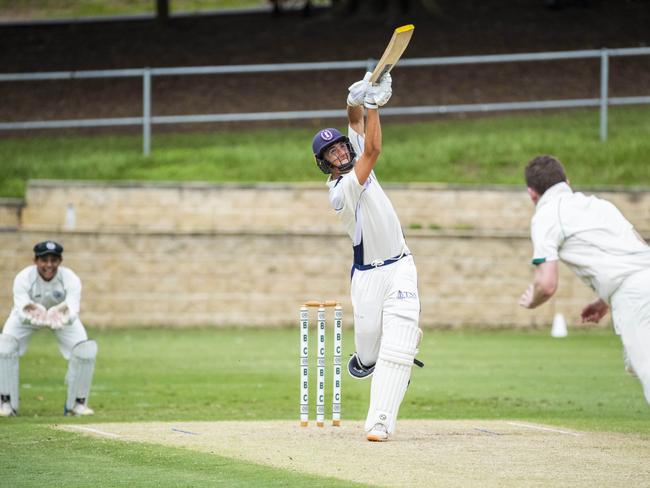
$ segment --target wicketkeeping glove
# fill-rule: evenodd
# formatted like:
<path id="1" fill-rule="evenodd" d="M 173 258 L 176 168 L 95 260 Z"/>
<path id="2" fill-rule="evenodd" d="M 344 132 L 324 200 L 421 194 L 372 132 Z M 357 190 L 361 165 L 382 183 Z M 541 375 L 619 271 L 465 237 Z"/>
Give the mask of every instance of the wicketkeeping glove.
<path id="1" fill-rule="evenodd" d="M 392 78 L 390 73 L 386 73 L 380 80 L 377 91 L 375 96 L 375 100 L 378 106 L 384 106 L 388 102 L 391 97 L 392 93 Z"/>
<path id="2" fill-rule="evenodd" d="M 58 330 L 62 328 L 69 323 L 69 307 L 64 303 L 63 303 L 51 308 L 47 312 L 47 321 L 49 325 L 52 330 Z"/>
<path id="3" fill-rule="evenodd" d="M 46 310 L 41 304 L 35 303 L 30 303 L 23 308 L 22 312 L 25 320 L 35 326 L 41 326 L 48 325 L 47 321 Z"/>
<path id="4" fill-rule="evenodd" d="M 348 87 L 349 93 L 347 99 L 347 105 L 351 107 L 355 107 L 359 106 L 363 104 L 366 92 L 370 84 L 369 79 L 372 73 L 371 72 L 367 72 L 363 79 L 352 84 Z"/>

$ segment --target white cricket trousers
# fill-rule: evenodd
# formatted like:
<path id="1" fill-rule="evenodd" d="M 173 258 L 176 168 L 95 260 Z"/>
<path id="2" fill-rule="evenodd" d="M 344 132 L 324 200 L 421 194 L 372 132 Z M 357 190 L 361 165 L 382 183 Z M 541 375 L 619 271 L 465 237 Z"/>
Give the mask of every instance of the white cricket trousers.
<path id="1" fill-rule="evenodd" d="M 394 263 L 364 271 L 355 270 L 352 278 L 351 289 L 351 300 L 353 308 L 354 318 L 355 345 L 357 354 L 361 362 L 367 366 L 374 365 L 377 360 L 382 338 L 382 333 L 385 328 L 405 326 L 418 327 L 420 308 L 420 304 L 417 286 L 417 273 L 413 257 L 409 255 Z"/>
<path id="2" fill-rule="evenodd" d="M 360 361 L 368 367 L 376 364 L 371 384 L 370 403 L 365 429 L 369 430 L 377 423 L 383 423 L 390 434 L 394 431 L 398 412 L 409 382 L 412 365 L 421 337 L 419 326 L 420 303 L 417 288 L 417 273 L 413 258 L 409 255 L 394 263 L 367 270 L 355 270 L 352 280 L 351 294 L 354 316 L 355 346 Z"/>
<path id="3" fill-rule="evenodd" d="M 3 328 L 2 332 L 16 338 L 19 343 L 19 355 L 22 356 L 26 351 L 32 334 L 42 329 L 48 330 L 54 333 L 57 339 L 59 349 L 62 355 L 66 360 L 70 360 L 71 350 L 76 344 L 82 341 L 88 340 L 87 332 L 79 319 L 76 319 L 73 323 L 58 330 L 52 330 L 47 327 L 40 327 L 23 323 L 16 311 L 12 311 Z"/>
<path id="4" fill-rule="evenodd" d="M 646 400 L 650 405 L 650 269 L 639 272 L 627 277 L 610 299 L 614 324 L 620 335 L 632 366 L 642 385 Z"/>

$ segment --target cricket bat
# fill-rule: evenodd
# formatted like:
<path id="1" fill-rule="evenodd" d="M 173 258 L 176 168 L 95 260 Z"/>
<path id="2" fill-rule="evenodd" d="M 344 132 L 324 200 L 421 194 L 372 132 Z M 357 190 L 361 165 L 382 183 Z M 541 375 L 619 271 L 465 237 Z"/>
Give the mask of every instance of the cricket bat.
<path id="1" fill-rule="evenodd" d="M 370 82 L 374 84 L 378 82 L 384 74 L 389 73 L 401 57 L 409 43 L 414 31 L 414 24 L 409 24 L 396 28 L 383 54 L 374 69 L 370 78 Z"/>

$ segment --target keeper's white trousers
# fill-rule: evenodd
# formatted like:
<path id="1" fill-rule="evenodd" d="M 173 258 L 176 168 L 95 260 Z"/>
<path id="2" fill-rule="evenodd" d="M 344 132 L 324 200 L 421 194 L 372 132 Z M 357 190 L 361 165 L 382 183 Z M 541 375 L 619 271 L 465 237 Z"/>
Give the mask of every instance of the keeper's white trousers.
<path id="1" fill-rule="evenodd" d="M 19 355 L 22 356 L 26 352 L 30 338 L 33 333 L 43 329 L 53 332 L 57 338 L 59 350 L 65 359 L 69 361 L 72 348 L 78 343 L 82 341 L 88 340 L 87 333 L 82 323 L 78 318 L 71 324 L 57 330 L 52 330 L 48 327 L 40 327 L 29 324 L 23 323 L 16 311 L 12 311 L 5 323 L 2 332 L 10 335 L 16 338 L 19 343 Z"/>
<path id="2" fill-rule="evenodd" d="M 417 286 L 417 273 L 413 258 L 409 255 L 392 264 L 366 270 L 354 270 L 351 286 L 351 294 L 354 316 L 355 346 L 360 361 L 367 366 L 376 365 L 372 379 L 370 405 L 365 430 L 369 430 L 378 422 L 385 424 L 389 433 L 393 432 L 398 411 L 410 378 L 410 373 L 421 335 L 418 325 L 419 321 L 420 304 Z"/>
<path id="3" fill-rule="evenodd" d="M 631 364 L 642 385 L 646 400 L 650 405 L 650 269 L 633 274 L 625 280 L 610 299 L 612 315 L 615 327 L 619 333 Z"/>

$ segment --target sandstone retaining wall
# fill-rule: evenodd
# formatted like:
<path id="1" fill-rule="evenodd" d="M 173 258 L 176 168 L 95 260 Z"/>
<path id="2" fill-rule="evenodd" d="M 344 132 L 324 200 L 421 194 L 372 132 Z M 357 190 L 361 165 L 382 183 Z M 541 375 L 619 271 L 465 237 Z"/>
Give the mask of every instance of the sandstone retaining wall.
<path id="1" fill-rule="evenodd" d="M 29 183 L 26 199 L 28 203 L 22 214 L 22 228 L 32 230 L 130 231 L 151 232 L 216 232 L 221 231 L 340 232 L 341 226 L 333 212 L 328 211 L 327 190 L 324 184 L 270 184 L 249 185 L 194 183 L 167 184 L 161 183 L 119 183 L 35 181 Z M 533 207 L 524 189 L 516 187 L 480 187 L 425 184 L 384 184 L 405 229 L 440 230 L 438 229 L 527 231 Z M 597 193 L 616 204 L 641 232 L 650 232 L 650 193 L 642 190 L 630 191 L 603 190 Z"/>
<path id="2" fill-rule="evenodd" d="M 24 203 L 22 199 L 0 198 L 0 229 L 17 229 L 20 227 L 21 219 L 21 213 Z"/>
<path id="3" fill-rule="evenodd" d="M 349 280 L 351 245 L 332 212 L 327 210 L 327 195 L 324 185 L 304 184 L 247 185 L 98 183 L 37 181 L 30 183 L 24 208 L 12 201 L 6 216 L 19 208 L 17 225 L 6 225 L 0 232 L 0 310 L 7 314 L 11 305 L 11 282 L 15 274 L 32 261 L 31 247 L 39 240 L 56 239 L 65 246 L 65 263 L 78 273 L 84 282 L 82 319 L 91 326 L 114 327 L 135 325 L 198 326 L 280 326 L 295 323 L 299 304 L 309 299 L 334 299 L 342 301 L 350 324 Z M 531 312 L 518 307 L 517 300 L 533 274 L 528 227 L 533 208 L 522 189 L 455 187 L 436 185 L 385 185 L 398 211 L 418 267 L 423 327 L 526 327 L 549 326 L 555 312 L 563 312 L 570 323 L 578 324 L 580 308 L 593 298 L 592 293 L 562 265 L 559 291 L 551 303 Z M 650 231 L 650 201 L 647 192 L 597 192 L 615 202 L 644 234 Z"/>
<path id="4" fill-rule="evenodd" d="M 350 248 L 347 236 L 328 234 L 273 234 L 221 233 L 217 234 L 55 233 L 17 231 L 0 233 L 0 309 L 8 312 L 11 305 L 11 278 L 32 260 L 31 248 L 34 242 L 48 238 L 57 239 L 65 246 L 65 264 L 74 269 L 84 281 L 82 320 L 93 326 L 165 325 L 174 326 L 212 325 L 277 326 L 295 323 L 300 303 L 312 299 L 336 299 L 342 302 L 350 322 L 349 280 Z M 522 310 L 516 302 L 531 277 L 532 268 L 529 264 L 530 247 L 527 236 L 455 233 L 433 233 L 411 232 L 408 242 L 416 258 L 422 307 L 422 326 L 427 327 L 491 326 L 548 326 L 555 311 L 562 311 L 571 322 L 578 322 L 579 307 L 592 297 L 589 291 L 564 269 L 559 294 L 551 304 L 534 311 Z"/>

